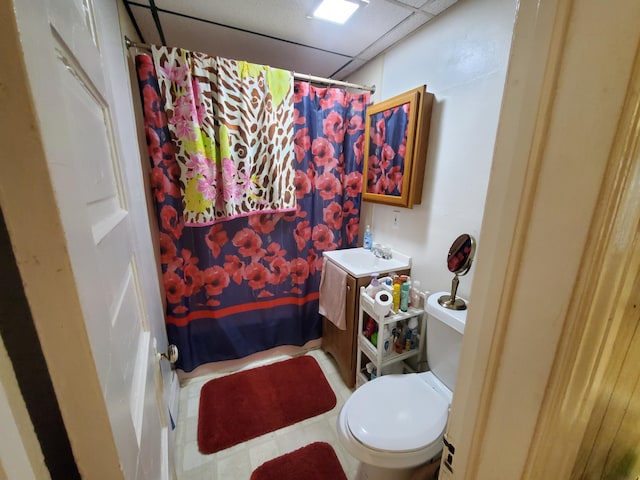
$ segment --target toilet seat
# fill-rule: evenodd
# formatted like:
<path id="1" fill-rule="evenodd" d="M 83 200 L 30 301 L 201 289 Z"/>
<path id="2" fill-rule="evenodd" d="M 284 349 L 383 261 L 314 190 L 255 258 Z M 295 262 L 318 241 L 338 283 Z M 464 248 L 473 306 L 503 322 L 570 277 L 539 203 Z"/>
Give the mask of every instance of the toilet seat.
<path id="1" fill-rule="evenodd" d="M 371 449 L 391 453 L 409 452 L 423 449 L 440 440 L 446 426 L 449 403 L 447 399 L 419 375 L 385 375 L 363 385 L 353 394 L 345 405 L 346 425 L 354 438 L 364 446 Z"/>

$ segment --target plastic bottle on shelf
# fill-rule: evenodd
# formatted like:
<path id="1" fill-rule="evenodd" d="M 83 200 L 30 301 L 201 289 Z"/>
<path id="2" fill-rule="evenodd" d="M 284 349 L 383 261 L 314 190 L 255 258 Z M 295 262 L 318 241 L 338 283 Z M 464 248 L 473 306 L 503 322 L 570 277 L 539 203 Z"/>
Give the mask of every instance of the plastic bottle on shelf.
<path id="1" fill-rule="evenodd" d="M 376 368 L 372 362 L 368 362 L 365 367 L 368 374 L 369 374 L 370 380 L 372 380 L 376 378 L 377 374 Z"/>
<path id="2" fill-rule="evenodd" d="M 420 282 L 417 280 L 413 280 L 410 290 L 410 305 L 415 308 L 422 308 L 421 302 L 422 298 L 420 294 Z"/>
<path id="3" fill-rule="evenodd" d="M 368 320 L 367 324 L 365 328 L 364 335 L 367 339 L 371 340 L 371 337 L 376 330 L 376 326 L 377 326 L 373 318 L 369 317 Z"/>
<path id="4" fill-rule="evenodd" d="M 383 340 L 382 338 L 383 344 L 383 355 L 387 355 L 393 350 L 392 341 L 392 337 L 390 328 L 388 324 L 386 324 L 385 326 L 384 324 L 383 335 Z"/>
<path id="5" fill-rule="evenodd" d="M 377 293 L 380 289 L 380 285 L 378 279 L 378 273 L 373 273 L 371 276 L 371 280 L 369 285 L 365 288 L 365 293 L 372 298 L 374 298 Z"/>
<path id="6" fill-rule="evenodd" d="M 408 311 L 409 301 L 410 287 L 411 285 L 409 279 L 401 285 L 400 290 L 400 310 L 404 312 Z"/>
<path id="7" fill-rule="evenodd" d="M 396 283 L 393 286 L 393 290 L 392 294 L 393 300 L 393 311 L 398 312 L 400 304 L 400 291 L 401 289 L 400 284 Z"/>
<path id="8" fill-rule="evenodd" d="M 405 334 L 402 326 L 402 322 L 398 322 L 395 329 L 394 338 L 394 349 L 396 353 L 402 353 L 404 348 L 405 338 Z"/>
<path id="9" fill-rule="evenodd" d="M 419 341 L 418 329 L 419 323 L 417 317 L 412 317 L 408 322 L 407 326 L 410 333 L 410 339 L 408 347 L 406 345 L 406 349 L 408 350 L 417 348 Z"/>
<path id="10" fill-rule="evenodd" d="M 411 348 L 412 330 L 408 329 L 405 334 L 405 338 L 404 349 L 405 351 L 409 351 Z"/>
<path id="11" fill-rule="evenodd" d="M 370 225 L 367 225 L 364 233 L 363 244 L 363 248 L 369 250 L 371 250 L 373 242 L 372 233 L 370 227 Z"/>
<path id="12" fill-rule="evenodd" d="M 410 349 L 412 350 L 418 348 L 419 344 L 419 335 L 413 335 L 411 339 Z"/>

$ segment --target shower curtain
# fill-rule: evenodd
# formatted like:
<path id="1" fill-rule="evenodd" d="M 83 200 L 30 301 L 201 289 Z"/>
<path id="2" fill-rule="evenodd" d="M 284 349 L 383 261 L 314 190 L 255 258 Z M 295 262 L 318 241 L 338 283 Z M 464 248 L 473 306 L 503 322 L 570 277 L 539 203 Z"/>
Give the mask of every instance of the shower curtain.
<path id="1" fill-rule="evenodd" d="M 137 55 L 136 62 L 151 169 L 151 186 L 156 205 L 159 228 L 160 260 L 167 303 L 166 322 L 169 341 L 178 346 L 181 355 L 176 366 L 187 373 L 205 363 L 235 359 L 283 345 L 302 345 L 322 335 L 318 303 L 323 251 L 357 246 L 361 196 L 364 123 L 364 111 L 369 102 L 369 93 L 351 94 L 337 88 L 318 88 L 302 82 L 294 83 L 294 177 L 296 204 L 295 210 L 282 213 L 258 213 L 202 226 L 187 226 L 184 221 L 180 188 L 180 167 L 176 161 L 176 146 L 170 133 L 153 61 L 149 55 Z"/>

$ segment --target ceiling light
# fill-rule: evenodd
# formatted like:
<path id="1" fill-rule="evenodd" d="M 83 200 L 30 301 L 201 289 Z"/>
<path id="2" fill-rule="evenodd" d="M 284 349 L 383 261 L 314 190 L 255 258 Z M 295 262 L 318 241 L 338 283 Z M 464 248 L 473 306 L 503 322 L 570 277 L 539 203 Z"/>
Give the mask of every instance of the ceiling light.
<path id="1" fill-rule="evenodd" d="M 322 2 L 314 12 L 313 17 L 341 24 L 345 23 L 348 18 L 358 9 L 359 5 L 355 3 L 345 0 L 323 0 Z"/>

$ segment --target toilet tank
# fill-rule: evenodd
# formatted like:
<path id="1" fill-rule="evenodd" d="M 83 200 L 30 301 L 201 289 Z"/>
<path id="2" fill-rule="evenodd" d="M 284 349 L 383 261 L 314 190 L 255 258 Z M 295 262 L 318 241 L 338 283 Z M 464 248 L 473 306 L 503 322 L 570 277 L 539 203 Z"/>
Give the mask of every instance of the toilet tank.
<path id="1" fill-rule="evenodd" d="M 449 295 L 449 292 L 439 292 L 429 296 L 426 303 L 427 321 L 426 331 L 427 341 L 426 345 L 429 368 L 432 373 L 452 391 L 454 390 L 460 355 L 463 335 L 466 321 L 467 310 L 453 310 L 442 307 L 438 302 L 438 298 L 444 295 Z"/>

